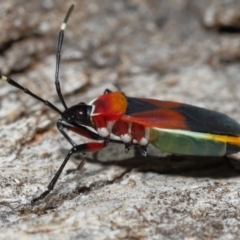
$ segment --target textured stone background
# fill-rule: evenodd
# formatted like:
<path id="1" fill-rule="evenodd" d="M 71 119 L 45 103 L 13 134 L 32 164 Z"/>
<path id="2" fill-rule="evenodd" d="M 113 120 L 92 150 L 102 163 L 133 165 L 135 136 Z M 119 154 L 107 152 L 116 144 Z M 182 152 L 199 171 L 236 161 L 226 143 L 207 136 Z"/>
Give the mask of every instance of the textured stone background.
<path id="1" fill-rule="evenodd" d="M 32 207 L 29 201 L 42 192 L 60 165 L 70 146 L 56 129 L 55 124 L 58 116 L 53 112 L 20 91 L 1 81 L 0 86 L 0 233 L 0 239 L 160 239 L 236 239 L 240 234 L 240 214 L 239 203 L 240 181 L 239 174 L 225 158 L 189 158 L 167 155 L 153 148 L 149 148 L 149 156 L 143 159 L 134 149 L 126 156 L 122 146 L 111 144 L 103 151 L 97 154 L 90 155 L 82 173 L 70 174 L 62 173 L 54 191 L 44 200 Z M 98 96 L 107 88 L 114 89 L 114 84 L 118 84 L 127 95 L 171 100 L 183 102 L 224 112 L 240 122 L 239 104 L 240 100 L 240 2 L 236 0 L 100 0 L 79 0 L 69 22 L 62 53 L 61 80 L 64 96 L 68 105 L 83 101 L 87 102 Z M 58 31 L 62 20 L 71 2 L 60 0 L 29 1 L 23 0 L 0 1 L 0 70 L 3 74 L 8 75 L 44 98 L 48 99 L 62 109 L 55 92 L 54 79 L 55 57 Z M 77 155 L 68 163 L 67 168 L 74 168 L 78 162 Z M 78 143 L 87 141 L 79 136 L 73 136 Z"/>

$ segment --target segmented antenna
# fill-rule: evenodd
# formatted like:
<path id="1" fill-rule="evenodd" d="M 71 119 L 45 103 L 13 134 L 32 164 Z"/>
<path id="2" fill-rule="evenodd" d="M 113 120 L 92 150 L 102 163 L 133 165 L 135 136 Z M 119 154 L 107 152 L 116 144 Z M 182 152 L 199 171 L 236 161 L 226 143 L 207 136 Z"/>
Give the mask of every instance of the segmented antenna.
<path id="1" fill-rule="evenodd" d="M 60 84 L 58 79 L 60 62 L 61 56 L 61 49 L 64 37 L 64 31 L 66 27 L 68 19 L 69 19 L 70 15 L 74 8 L 74 5 L 71 5 L 61 25 L 61 29 L 59 33 L 58 44 L 58 48 L 56 56 L 56 65 L 55 78 L 55 82 L 56 90 L 60 100 L 62 103 L 65 109 L 67 109 L 67 107 L 63 98 L 61 91 Z M 0 73 L 0 80 L 6 81 L 11 85 L 19 89 L 24 91 L 25 93 L 42 102 L 50 108 L 52 109 L 61 115 L 62 115 L 62 111 L 61 111 L 50 102 L 41 98 L 26 88 L 20 85 L 15 81 L 12 79 L 8 77 L 4 76 Z"/>
<path id="2" fill-rule="evenodd" d="M 74 5 L 71 5 L 61 25 L 61 29 L 59 33 L 58 43 L 58 47 L 56 57 L 56 63 L 55 78 L 55 82 L 56 90 L 60 100 L 62 103 L 65 109 L 67 109 L 67 106 L 61 92 L 61 89 L 59 79 L 59 71 L 61 56 L 61 50 L 63 42 L 64 36 L 64 31 L 67 25 L 68 20 L 74 8 Z"/>
<path id="3" fill-rule="evenodd" d="M 39 97 L 35 94 L 26 88 L 24 88 L 24 87 L 20 85 L 12 79 L 8 77 L 4 76 L 0 74 L 0 80 L 6 81 L 11 85 L 17 88 L 22 90 L 27 94 L 31 96 L 39 101 L 43 102 L 46 105 L 52 109 L 57 112 L 61 115 L 62 115 L 62 112 L 50 102 L 41 98 L 42 97 Z"/>

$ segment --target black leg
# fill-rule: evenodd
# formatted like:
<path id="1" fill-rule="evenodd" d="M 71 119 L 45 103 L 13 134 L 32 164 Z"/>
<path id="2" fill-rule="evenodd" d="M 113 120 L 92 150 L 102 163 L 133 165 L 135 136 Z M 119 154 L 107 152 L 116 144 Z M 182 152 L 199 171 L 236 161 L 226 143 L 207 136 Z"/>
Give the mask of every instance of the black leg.
<path id="1" fill-rule="evenodd" d="M 64 121 L 65 120 L 59 119 L 57 123 L 57 128 L 73 147 L 77 146 L 77 145 L 69 136 L 64 130 L 64 128 L 66 128 L 78 133 L 79 134 L 95 140 L 97 140 L 102 139 L 95 133 L 90 131 L 90 130 L 83 126 L 76 126 Z M 82 170 L 83 167 L 86 161 L 85 159 L 85 155 L 84 151 L 79 153 L 81 160 L 82 161 L 78 164 L 77 168 L 71 169 L 69 169 L 66 171 L 68 175 L 69 174 L 78 171 Z"/>
<path id="2" fill-rule="evenodd" d="M 58 130 L 60 131 L 65 138 L 73 147 L 77 146 L 77 145 L 69 136 L 64 130 L 64 125 L 63 123 L 64 121 L 60 119 L 59 121 L 58 119 L 57 126 Z M 78 166 L 76 167 L 78 168 L 68 169 L 66 170 L 67 174 L 74 173 L 72 172 L 80 171 L 83 167 L 86 161 L 85 158 L 85 154 L 81 152 L 79 152 L 79 157 L 80 155 L 81 160 Z"/>
<path id="3" fill-rule="evenodd" d="M 63 162 L 55 175 L 49 184 L 46 191 L 42 193 L 39 197 L 34 198 L 31 202 L 32 205 L 38 201 L 45 198 L 54 188 L 55 185 L 59 177 L 68 161 L 72 155 L 72 154 L 77 153 L 96 151 L 98 151 L 105 147 L 107 143 L 103 142 L 99 143 L 100 142 L 90 142 L 88 143 L 87 143 L 75 146 L 69 151 Z"/>

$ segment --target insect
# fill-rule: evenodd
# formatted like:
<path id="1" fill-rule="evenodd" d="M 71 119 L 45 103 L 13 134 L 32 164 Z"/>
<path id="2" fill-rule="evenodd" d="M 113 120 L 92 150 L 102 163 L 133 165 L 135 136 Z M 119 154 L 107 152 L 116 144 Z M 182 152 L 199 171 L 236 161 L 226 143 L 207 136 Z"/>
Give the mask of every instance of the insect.
<path id="1" fill-rule="evenodd" d="M 160 149 L 167 152 L 181 155 L 202 156 L 222 156 L 240 151 L 240 124 L 222 113 L 202 108 L 180 103 L 141 98 L 135 98 L 126 96 L 120 91 L 113 92 L 106 89 L 103 94 L 88 104 L 82 102 L 68 108 L 62 95 L 59 79 L 59 70 L 61 55 L 61 51 L 66 25 L 74 6 L 73 4 L 68 11 L 61 26 L 58 41 L 58 48 L 56 58 L 55 84 L 57 93 L 64 108 L 63 112 L 48 101 L 43 99 L 7 76 L 0 75 L 0 80 L 6 81 L 15 87 L 22 90 L 27 94 L 40 101 L 59 114 L 61 118 L 57 122 L 57 127 L 60 132 L 72 146 L 57 172 L 43 193 L 32 200 L 32 204 L 46 197 L 53 189 L 59 177 L 72 154 L 77 153 L 81 153 L 82 159 L 76 170 L 80 170 L 84 162 L 84 154 L 87 152 L 98 151 L 107 146 L 108 142 L 112 142 L 124 144 L 126 153 L 129 151 L 132 145 L 137 145 L 144 156 L 147 156 L 147 145 L 151 144 Z M 64 129 L 70 130 L 94 141 L 77 145 L 69 136 Z"/>

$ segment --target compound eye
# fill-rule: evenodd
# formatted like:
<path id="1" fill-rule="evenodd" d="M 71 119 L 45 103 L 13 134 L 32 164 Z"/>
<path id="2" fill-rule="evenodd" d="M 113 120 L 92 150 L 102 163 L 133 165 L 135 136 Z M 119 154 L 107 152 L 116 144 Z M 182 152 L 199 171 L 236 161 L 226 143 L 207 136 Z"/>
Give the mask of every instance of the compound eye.
<path id="1" fill-rule="evenodd" d="M 84 120 L 88 117 L 87 110 L 88 109 L 81 109 L 76 111 L 76 115 L 79 120 Z"/>

